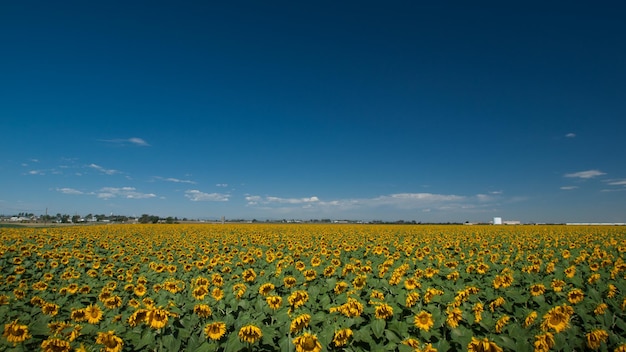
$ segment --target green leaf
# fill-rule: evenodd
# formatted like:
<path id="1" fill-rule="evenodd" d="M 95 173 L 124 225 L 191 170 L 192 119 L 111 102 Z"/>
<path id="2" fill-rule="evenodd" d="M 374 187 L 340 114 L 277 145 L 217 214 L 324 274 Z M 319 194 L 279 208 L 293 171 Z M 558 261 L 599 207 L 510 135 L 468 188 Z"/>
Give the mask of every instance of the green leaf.
<path id="1" fill-rule="evenodd" d="M 279 344 L 281 352 L 282 351 L 291 352 L 295 350 L 295 346 L 289 336 L 285 336 L 279 340 Z"/>
<path id="2" fill-rule="evenodd" d="M 241 341 L 238 336 L 237 333 L 231 333 L 227 339 L 225 347 L 224 352 L 234 352 L 239 351 L 245 347 L 246 345 L 242 342 Z"/>
<path id="3" fill-rule="evenodd" d="M 370 325 L 372 331 L 375 336 L 379 339 L 382 337 L 386 326 L 386 321 L 382 319 L 375 319 Z"/>
<path id="4" fill-rule="evenodd" d="M 175 338 L 173 335 L 166 335 L 162 337 L 162 342 L 168 351 L 179 351 L 181 343 L 180 339 Z"/>

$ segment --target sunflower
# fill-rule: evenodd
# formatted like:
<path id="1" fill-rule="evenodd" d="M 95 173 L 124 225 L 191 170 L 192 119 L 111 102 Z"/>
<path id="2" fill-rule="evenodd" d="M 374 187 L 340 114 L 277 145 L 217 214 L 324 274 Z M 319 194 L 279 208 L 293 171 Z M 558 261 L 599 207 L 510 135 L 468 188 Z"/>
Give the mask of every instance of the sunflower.
<path id="1" fill-rule="evenodd" d="M 314 269 L 304 270 L 304 274 L 306 281 L 311 281 L 315 279 L 317 275 L 317 273 Z"/>
<path id="2" fill-rule="evenodd" d="M 504 350 L 495 343 L 486 338 L 479 339 L 472 337 L 470 342 L 467 347 L 467 352 L 501 352 Z"/>
<path id="3" fill-rule="evenodd" d="M 408 278 L 404 280 L 404 285 L 405 289 L 409 290 L 413 290 L 421 286 L 420 282 L 417 279 L 413 278 Z"/>
<path id="4" fill-rule="evenodd" d="M 290 304 L 294 309 L 299 307 L 303 305 L 308 301 L 309 297 L 308 293 L 306 291 L 302 290 L 297 290 L 299 291 L 294 291 L 288 298 L 288 300 Z"/>
<path id="5" fill-rule="evenodd" d="M 75 321 L 76 322 L 82 322 L 87 320 L 87 315 L 84 309 L 74 309 L 76 310 L 72 310 L 71 315 L 70 314 L 71 319 Z"/>
<path id="6" fill-rule="evenodd" d="M 525 328 L 527 328 L 533 324 L 536 319 L 538 315 L 536 311 L 532 311 L 532 312 L 528 314 L 524 321 L 523 326 Z"/>
<path id="7" fill-rule="evenodd" d="M 296 333 L 300 331 L 309 325 L 311 318 L 312 317 L 308 314 L 302 314 L 293 319 L 290 325 L 290 330 L 292 333 Z"/>
<path id="8" fill-rule="evenodd" d="M 194 281 L 194 285 L 197 286 L 208 286 L 210 282 L 207 278 L 203 277 L 197 277 Z"/>
<path id="9" fill-rule="evenodd" d="M 547 332 L 542 334 L 538 335 L 535 336 L 535 340 L 533 344 L 534 346 L 534 351 L 537 352 L 548 352 L 553 347 L 555 342 L 553 334 L 549 332 Z"/>
<path id="10" fill-rule="evenodd" d="M 226 331 L 226 324 L 222 322 L 212 322 L 214 323 L 207 324 L 204 329 L 205 334 L 209 339 L 214 340 L 219 340 L 225 335 Z"/>
<path id="11" fill-rule="evenodd" d="M 447 311 L 447 315 L 446 322 L 449 327 L 454 328 L 458 327 L 459 323 L 462 319 L 462 312 L 457 306 L 456 308 L 450 309 Z"/>
<path id="12" fill-rule="evenodd" d="M 41 345 L 41 350 L 45 352 L 69 352 L 71 349 L 70 342 L 57 338 L 53 337 L 49 337 L 49 338 L 43 341 Z"/>
<path id="13" fill-rule="evenodd" d="M 606 342 L 608 338 L 608 334 L 605 330 L 601 329 L 595 329 L 585 335 L 586 339 L 586 343 L 589 348 L 593 350 L 596 350 L 600 348 L 601 344 Z"/>
<path id="14" fill-rule="evenodd" d="M 546 288 L 545 287 L 543 284 L 532 284 L 530 288 L 530 292 L 532 296 L 539 296 L 545 293 Z"/>
<path id="15" fill-rule="evenodd" d="M 44 291 L 48 288 L 48 284 L 42 281 L 40 281 L 32 285 L 32 288 L 35 290 Z"/>
<path id="16" fill-rule="evenodd" d="M 474 314 L 475 319 L 475 323 L 479 323 L 482 319 L 482 313 L 484 309 L 484 307 L 482 303 L 478 302 L 473 306 L 472 310 Z"/>
<path id="17" fill-rule="evenodd" d="M 613 350 L 615 351 L 613 352 L 626 352 L 626 343 L 623 343 L 621 344 Z"/>
<path id="18" fill-rule="evenodd" d="M 261 329 L 254 325 L 246 325 L 239 329 L 238 336 L 239 337 L 241 341 L 246 342 L 251 344 L 256 342 L 260 340 L 263 335 L 261 331 Z"/>
<path id="19" fill-rule="evenodd" d="M 217 301 L 223 299 L 224 295 L 224 291 L 218 287 L 215 287 L 211 292 L 211 296 Z"/>
<path id="20" fill-rule="evenodd" d="M 405 301 L 405 305 L 408 309 L 416 305 L 419 300 L 420 297 L 418 292 L 409 292 L 406 297 Z"/>
<path id="21" fill-rule="evenodd" d="M 147 289 L 145 285 L 141 284 L 136 284 L 138 285 L 134 286 L 133 291 L 136 296 L 140 297 L 144 296 L 147 292 Z"/>
<path id="22" fill-rule="evenodd" d="M 510 319 L 511 318 L 507 315 L 503 315 L 500 319 L 498 319 L 495 325 L 495 329 L 496 333 L 502 333 L 502 329 L 507 325 Z"/>
<path id="23" fill-rule="evenodd" d="M 348 285 L 346 282 L 342 281 L 335 283 L 334 291 L 336 294 L 340 294 L 344 292 L 348 287 Z"/>
<path id="24" fill-rule="evenodd" d="M 296 337 L 293 341 L 297 352 L 319 352 L 323 349 L 321 344 L 315 335 L 308 333 L 304 333 L 303 335 Z"/>
<path id="25" fill-rule="evenodd" d="M 576 304 L 581 302 L 584 298 L 584 292 L 580 289 L 576 288 L 571 290 L 568 294 L 568 301 L 572 304 Z"/>
<path id="26" fill-rule="evenodd" d="M 242 278 L 247 282 L 251 282 L 255 281 L 257 275 L 256 274 L 254 270 L 250 268 L 251 269 L 246 269 L 242 274 Z"/>
<path id="27" fill-rule="evenodd" d="M 615 297 L 616 294 L 618 290 L 616 286 L 612 284 L 610 284 L 608 285 L 607 298 L 611 298 Z"/>
<path id="28" fill-rule="evenodd" d="M 30 301 L 31 305 L 35 306 L 42 307 L 45 302 L 42 298 L 38 296 L 33 296 Z"/>
<path id="29" fill-rule="evenodd" d="M 195 314 L 203 318 L 206 318 L 212 315 L 212 311 L 210 307 L 208 305 L 204 304 L 198 304 L 196 305 L 195 305 L 193 310 Z"/>
<path id="30" fill-rule="evenodd" d="M 431 314 L 425 311 L 421 311 L 421 312 L 417 314 L 414 318 L 414 325 L 419 329 L 427 331 L 434 325 L 434 322 Z"/>
<path id="31" fill-rule="evenodd" d="M 387 304 L 379 304 L 375 309 L 375 316 L 377 319 L 381 319 L 385 320 L 390 318 L 393 317 L 393 308 Z"/>
<path id="32" fill-rule="evenodd" d="M 87 318 L 87 322 L 90 324 L 98 324 L 102 318 L 102 311 L 98 305 L 94 305 L 92 304 L 85 308 L 85 315 Z"/>
<path id="33" fill-rule="evenodd" d="M 402 344 L 413 348 L 417 350 L 418 349 L 420 348 L 420 344 L 419 340 L 413 338 L 409 338 L 407 339 L 402 341 Z"/>
<path id="34" fill-rule="evenodd" d="M 118 295 L 113 295 L 104 301 L 104 306 L 108 309 L 113 309 L 118 308 L 122 305 L 123 301 L 122 301 L 121 297 L 117 296 Z"/>
<path id="35" fill-rule="evenodd" d="M 594 310 L 594 314 L 596 315 L 600 315 L 605 314 L 606 310 L 608 307 L 609 306 L 605 303 L 599 303 Z"/>
<path id="36" fill-rule="evenodd" d="M 551 288 L 556 292 L 561 292 L 563 288 L 566 284 L 565 281 L 557 279 L 553 279 L 551 283 Z"/>
<path id="37" fill-rule="evenodd" d="M 109 331 L 105 333 L 103 332 L 98 332 L 96 340 L 96 343 L 104 345 L 103 352 L 121 352 L 124 344 L 122 339 L 114 334 L 114 331 Z"/>
<path id="38" fill-rule="evenodd" d="M 543 321 L 541 325 L 542 330 L 546 331 L 553 330 L 558 333 L 564 330 L 569 327 L 569 323 L 570 315 L 560 305 L 549 310 L 543 317 Z"/>
<path id="39" fill-rule="evenodd" d="M 288 276 L 283 279 L 283 282 L 285 286 L 285 287 L 290 288 L 294 287 L 296 285 L 297 281 L 295 277 L 291 276 Z"/>
<path id="40" fill-rule="evenodd" d="M 482 275 L 486 273 L 489 269 L 490 267 L 486 264 L 481 262 L 477 267 L 476 265 L 476 271 L 477 273 Z"/>
<path id="41" fill-rule="evenodd" d="M 266 301 L 270 308 L 275 310 L 280 308 L 282 304 L 282 298 L 279 296 L 268 296 L 267 298 L 266 296 Z"/>
<path id="42" fill-rule="evenodd" d="M 11 323 L 5 325 L 3 335 L 7 340 L 9 342 L 16 344 L 22 342 L 31 337 L 28 330 L 28 326 L 19 324 L 17 319 Z"/>
<path id="43" fill-rule="evenodd" d="M 137 310 L 131 314 L 127 321 L 128 321 L 128 324 L 132 327 L 134 327 L 145 321 L 145 320 L 147 316 L 148 310 L 144 309 L 139 309 Z"/>
<path id="44" fill-rule="evenodd" d="M 371 294 L 370 295 L 370 299 L 384 300 L 384 293 L 380 291 L 376 290 L 372 290 Z"/>
<path id="45" fill-rule="evenodd" d="M 41 308 L 43 313 L 44 314 L 52 316 L 54 316 L 58 313 L 59 307 L 59 306 L 53 303 L 52 303 L 47 302 L 43 304 Z"/>
<path id="46" fill-rule="evenodd" d="M 168 312 L 160 308 L 153 308 L 147 312 L 146 318 L 146 322 L 150 327 L 154 329 L 158 329 L 162 328 L 167 325 L 168 319 Z"/>
<path id="47" fill-rule="evenodd" d="M 363 305 L 357 300 L 353 298 L 348 298 L 348 301 L 344 304 L 339 307 L 338 310 L 340 312 L 347 317 L 354 317 L 361 316 L 361 315 L 363 311 Z"/>
<path id="48" fill-rule="evenodd" d="M 601 276 L 599 273 L 595 273 L 589 276 L 587 283 L 588 282 L 589 284 L 593 284 L 600 280 Z"/>
<path id="49" fill-rule="evenodd" d="M 335 332 L 332 340 L 333 344 L 337 347 L 345 346 L 350 338 L 353 336 L 353 331 L 349 328 L 344 328 L 346 329 L 341 329 Z"/>
<path id="50" fill-rule="evenodd" d="M 354 288 L 359 290 L 363 288 L 364 287 L 366 283 L 367 277 L 366 275 L 358 275 L 352 282 Z"/>
<path id="51" fill-rule="evenodd" d="M 493 311 L 494 313 L 495 308 L 499 307 L 505 304 L 506 302 L 504 298 L 500 296 L 490 303 L 489 307 L 492 313 Z"/>
<path id="52" fill-rule="evenodd" d="M 331 265 L 332 266 L 327 266 L 323 271 L 323 275 L 327 277 L 331 277 L 335 272 L 336 271 L 336 267 Z"/>
<path id="53" fill-rule="evenodd" d="M 564 272 L 567 278 L 572 278 L 576 273 L 576 267 L 574 266 L 570 266 L 564 270 Z"/>
<path id="54" fill-rule="evenodd" d="M 205 286 L 197 286 L 192 292 L 193 297 L 197 300 L 203 300 L 207 293 L 208 294 L 209 293 L 208 288 Z"/>
<path id="55" fill-rule="evenodd" d="M 274 290 L 275 286 L 271 283 L 264 283 L 266 284 L 262 284 L 259 288 L 259 294 L 264 295 L 262 296 L 267 296 Z"/>

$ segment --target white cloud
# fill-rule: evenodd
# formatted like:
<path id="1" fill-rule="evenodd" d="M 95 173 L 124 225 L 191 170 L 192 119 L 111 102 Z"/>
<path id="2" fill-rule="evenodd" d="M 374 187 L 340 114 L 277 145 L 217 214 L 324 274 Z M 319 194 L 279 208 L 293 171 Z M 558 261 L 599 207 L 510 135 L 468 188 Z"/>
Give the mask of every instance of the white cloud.
<path id="1" fill-rule="evenodd" d="M 626 186 L 626 179 L 621 179 L 619 180 L 612 180 L 607 182 L 608 185 L 619 186 Z"/>
<path id="2" fill-rule="evenodd" d="M 574 133 L 570 133 L 572 132 L 568 133 L 564 136 L 568 138 L 572 138 L 576 137 L 576 134 Z"/>
<path id="3" fill-rule="evenodd" d="M 577 186 L 563 186 L 559 188 L 562 190 L 571 190 L 576 189 L 579 187 Z"/>
<path id="4" fill-rule="evenodd" d="M 219 183 L 215 185 L 218 187 L 228 187 L 228 184 L 224 183 Z"/>
<path id="5" fill-rule="evenodd" d="M 587 171 L 582 171 L 573 173 L 565 174 L 564 177 L 573 178 L 577 178 L 588 179 L 607 174 L 598 170 L 585 170 Z"/>
<path id="6" fill-rule="evenodd" d="M 179 183 L 196 184 L 196 182 L 191 180 L 187 180 L 174 178 L 165 178 L 157 176 L 156 175 L 155 179 L 161 180 L 169 182 Z"/>
<path id="7" fill-rule="evenodd" d="M 208 193 L 202 192 L 198 190 L 185 190 L 185 196 L 192 201 L 228 201 L 230 196 L 230 195 L 226 194 L 214 193 Z"/>
<path id="8" fill-rule="evenodd" d="M 286 198 L 270 196 L 247 195 L 246 199 L 248 206 L 263 208 L 285 213 L 290 210 L 303 209 L 315 209 L 330 214 L 337 211 L 384 207 L 388 207 L 406 210 L 426 211 L 458 209 L 463 210 L 474 210 L 494 205 L 501 198 L 494 195 L 480 194 L 473 196 L 462 196 L 450 194 L 420 193 L 397 193 L 369 198 L 353 198 L 329 200 L 322 200 L 315 196 L 300 198 Z"/>
<path id="9" fill-rule="evenodd" d="M 122 139 L 115 139 L 99 140 L 101 141 L 122 146 L 129 145 L 129 144 L 139 146 L 149 146 L 151 145 L 144 140 L 144 139 L 137 137 L 130 137 L 132 138 Z"/>
<path id="10" fill-rule="evenodd" d="M 104 187 L 99 190 L 96 194 L 97 198 L 107 199 L 121 197 L 119 198 L 136 199 L 140 199 L 153 198 L 157 196 L 152 193 L 143 193 L 136 191 L 136 189 L 132 187 L 124 187 L 120 188 L 110 187 Z"/>
<path id="11" fill-rule="evenodd" d="M 84 192 L 71 188 L 57 188 L 56 190 L 64 194 L 79 195 L 85 194 L 84 193 Z"/>
<path id="12" fill-rule="evenodd" d="M 133 138 L 129 138 L 128 141 L 129 142 L 136 145 L 141 146 L 151 146 L 146 141 L 141 138 L 135 137 L 131 137 Z"/>
<path id="13" fill-rule="evenodd" d="M 314 196 L 313 197 L 303 198 L 290 198 L 270 197 L 266 197 L 265 200 L 266 203 L 297 204 L 316 202 L 320 202 L 319 201 L 318 197 Z"/>
<path id="14" fill-rule="evenodd" d="M 45 172 L 41 170 L 31 170 L 27 172 L 29 173 L 27 174 L 32 175 L 45 175 Z"/>
<path id="15" fill-rule="evenodd" d="M 120 171 L 112 169 L 106 169 L 103 167 L 93 163 L 88 166 L 105 174 L 109 175 L 113 175 L 119 173 L 120 173 Z"/>

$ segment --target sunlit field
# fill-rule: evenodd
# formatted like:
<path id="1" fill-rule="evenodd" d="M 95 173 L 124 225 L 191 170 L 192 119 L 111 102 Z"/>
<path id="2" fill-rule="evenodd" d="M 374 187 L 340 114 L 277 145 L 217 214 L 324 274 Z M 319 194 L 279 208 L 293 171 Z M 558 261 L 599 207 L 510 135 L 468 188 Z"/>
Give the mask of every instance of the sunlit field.
<path id="1" fill-rule="evenodd" d="M 0 315 L 3 331 L 0 350 L 33 351 L 327 351 L 585 351 L 626 351 L 626 227 L 535 226 L 484 226 L 247 224 L 161 225 L 119 225 L 52 228 L 0 228 Z"/>

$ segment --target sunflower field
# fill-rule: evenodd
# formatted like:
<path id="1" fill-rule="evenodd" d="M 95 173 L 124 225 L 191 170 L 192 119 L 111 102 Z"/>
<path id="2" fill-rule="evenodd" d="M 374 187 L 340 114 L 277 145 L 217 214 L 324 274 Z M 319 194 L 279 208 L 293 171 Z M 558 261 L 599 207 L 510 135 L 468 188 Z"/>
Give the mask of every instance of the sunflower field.
<path id="1" fill-rule="evenodd" d="M 436 351 L 626 351 L 626 227 L 526 226 L 232 224 L 158 225 L 120 225 L 37 228 L 0 228 L 0 330 L 0 351 Z"/>

